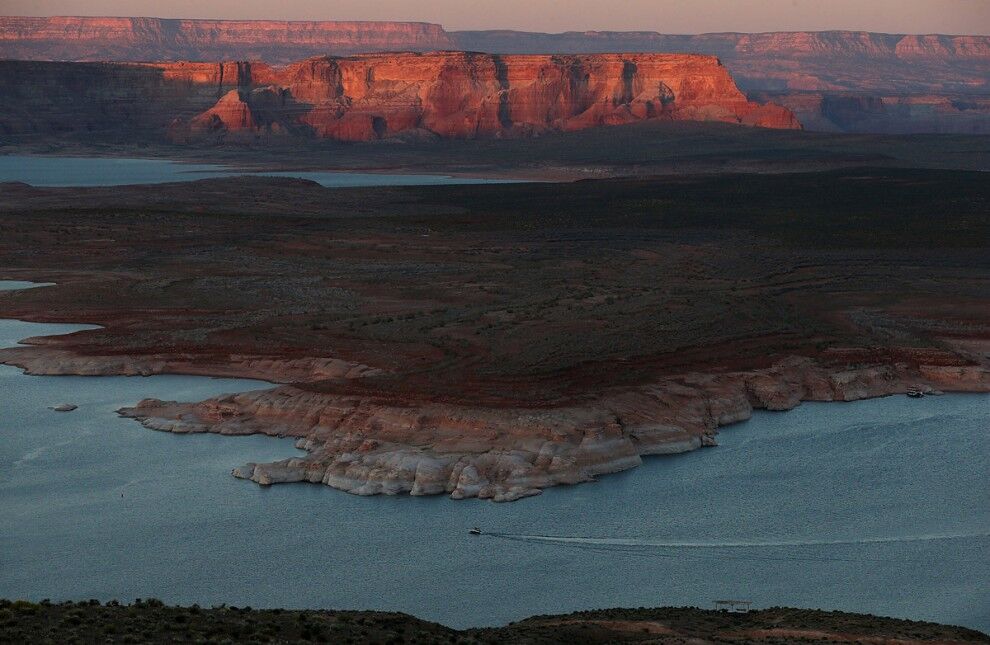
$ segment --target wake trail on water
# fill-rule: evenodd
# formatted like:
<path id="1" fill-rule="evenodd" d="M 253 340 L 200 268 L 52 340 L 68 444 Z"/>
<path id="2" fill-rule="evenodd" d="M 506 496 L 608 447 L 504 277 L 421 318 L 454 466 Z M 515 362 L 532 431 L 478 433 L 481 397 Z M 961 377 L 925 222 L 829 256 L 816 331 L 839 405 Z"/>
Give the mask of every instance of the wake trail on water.
<path id="1" fill-rule="evenodd" d="M 835 540 L 740 541 L 724 542 L 677 542 L 645 539 L 605 538 L 494 533 L 486 533 L 487 536 L 505 540 L 534 543 L 554 544 L 562 547 L 631 557 L 702 560 L 725 560 L 810 562 L 879 563 L 922 564 L 927 561 L 895 558 L 871 558 L 805 554 L 799 553 L 762 555 L 744 552 L 728 553 L 724 550 L 772 547 L 803 547 L 921 542 L 930 542 L 948 540 L 990 538 L 990 532 L 960 534 L 939 534 Z"/>
<path id="2" fill-rule="evenodd" d="M 921 542 L 990 538 L 990 531 L 972 533 L 929 534 L 912 536 L 875 537 L 834 540 L 793 540 L 771 541 L 729 541 L 719 542 L 673 541 L 632 538 L 606 538 L 575 536 L 558 536 L 531 534 L 487 533 L 489 536 L 507 539 L 553 543 L 629 547 L 646 547 L 692 549 L 722 549 L 776 547 L 828 546 Z"/>

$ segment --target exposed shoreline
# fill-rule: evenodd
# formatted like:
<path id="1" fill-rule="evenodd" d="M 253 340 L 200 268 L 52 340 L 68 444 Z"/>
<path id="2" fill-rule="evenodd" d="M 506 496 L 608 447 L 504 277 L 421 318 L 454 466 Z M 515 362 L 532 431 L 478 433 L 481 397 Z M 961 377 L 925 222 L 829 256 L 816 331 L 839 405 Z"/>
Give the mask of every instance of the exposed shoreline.
<path id="1" fill-rule="evenodd" d="M 246 464 L 233 470 L 233 475 L 264 485 L 298 482 L 320 483 L 358 495 L 393 494 L 427 495 L 448 494 L 452 499 L 479 498 L 507 502 L 538 494 L 546 487 L 595 481 L 596 477 L 637 467 L 645 456 L 677 454 L 715 445 L 718 428 L 750 419 L 753 410 L 787 411 L 806 401 L 851 401 L 906 393 L 910 389 L 953 392 L 990 392 L 990 370 L 979 367 L 944 368 L 926 365 L 917 373 L 886 366 L 830 373 L 802 359 L 776 364 L 773 369 L 722 375 L 694 374 L 615 394 L 586 407 L 549 409 L 473 409 L 429 404 L 412 409 L 360 399 L 303 393 L 287 388 L 229 396 L 193 404 L 178 404 L 149 400 L 118 412 L 152 429 L 179 433 L 262 434 L 299 437 L 296 445 L 310 455 L 267 464 Z M 427 419 L 439 425 L 435 428 L 423 427 Z M 360 426 L 352 423 L 353 416 L 361 416 Z M 367 430 L 381 426 L 383 433 Z"/>
<path id="2" fill-rule="evenodd" d="M 273 160 L 268 163 L 250 161 L 244 158 L 218 158 L 200 150 L 185 151 L 181 149 L 137 150 L 122 152 L 85 148 L 75 151 L 63 152 L 49 152 L 9 150 L 0 149 L 0 157 L 19 156 L 42 158 L 103 159 L 170 162 L 181 165 L 214 165 L 218 167 L 217 171 L 205 170 L 188 171 L 189 177 L 158 183 L 183 183 L 200 179 L 197 175 L 218 172 L 226 173 L 225 177 L 267 177 L 271 173 L 321 173 L 339 175 L 425 176 L 438 178 L 484 180 L 499 182 L 546 182 L 569 181 L 587 177 L 585 173 L 564 169 L 553 170 L 525 169 L 494 169 L 482 171 L 448 169 L 418 170 L 407 165 L 350 166 L 332 167 L 316 162 L 293 163 Z M 139 182 L 125 185 L 134 186 L 148 185 Z"/>
<path id="3" fill-rule="evenodd" d="M 302 482 L 319 483 L 357 495 L 449 495 L 452 499 L 481 498 L 503 503 L 538 494 L 547 487 L 592 482 L 599 476 L 636 468 L 646 456 L 677 454 L 717 445 L 718 428 L 748 420 L 754 410 L 787 411 L 806 401 L 841 402 L 903 394 L 915 388 L 928 393 L 990 393 L 990 368 L 976 365 L 879 365 L 847 370 L 827 369 L 807 358 L 791 357 L 764 369 L 715 374 L 695 371 L 636 388 L 616 389 L 585 405 L 543 408 L 478 407 L 427 402 L 415 403 L 308 391 L 292 385 L 232 394 L 196 403 L 147 399 L 117 412 L 155 431 L 291 437 L 309 455 L 268 463 L 249 463 L 233 468 L 232 475 L 264 485 Z M 173 374 L 256 379 L 287 383 L 320 378 L 356 379 L 377 374 L 377 369 L 335 361 L 275 361 L 248 357 L 224 367 L 169 361 L 132 361 L 125 357 L 82 357 L 62 349 L 29 346 L 0 350 L 0 363 L 14 365 L 33 375 L 130 376 Z"/>
<path id="4" fill-rule="evenodd" d="M 990 135 L 930 134 L 922 135 L 874 135 L 792 131 L 767 131 L 726 124 L 712 123 L 651 121 L 561 133 L 551 133 L 537 139 L 412 141 L 386 141 L 350 143 L 332 141 L 266 145 L 232 144 L 221 146 L 171 144 L 163 141 L 119 141 L 112 145 L 85 139 L 40 140 L 13 140 L 0 147 L 0 155 L 14 155 L 165 159 L 186 163 L 212 163 L 248 171 L 313 171 L 409 174 L 440 174 L 449 176 L 542 181 L 556 181 L 665 174 L 713 174 L 729 172 L 792 173 L 867 166 L 987 170 L 985 148 Z"/>
<path id="5" fill-rule="evenodd" d="M 229 179 L 150 187 L 59 189 L 10 188 L 1 224 L 10 232 L 1 243 L 7 276 L 58 282 L 59 286 L 2 296 L 7 317 L 38 321 L 77 320 L 103 329 L 31 341 L 31 346 L 1 350 L 0 359 L 36 374 L 181 374 L 245 377 L 283 384 L 276 389 L 196 403 L 145 402 L 125 413 L 160 431 L 290 435 L 310 454 L 301 459 L 240 466 L 235 473 L 262 484 L 296 481 L 318 482 L 359 494 L 442 494 L 508 501 L 637 466 L 646 455 L 688 451 L 713 442 L 717 428 L 748 418 L 754 409 L 789 410 L 802 401 L 853 400 L 906 392 L 910 388 L 990 392 L 985 247 L 987 184 L 978 173 L 863 169 L 828 173 L 670 177 L 549 184 L 331 191 L 307 182 L 282 179 Z M 932 218 L 944 195 L 953 195 L 953 219 Z"/>

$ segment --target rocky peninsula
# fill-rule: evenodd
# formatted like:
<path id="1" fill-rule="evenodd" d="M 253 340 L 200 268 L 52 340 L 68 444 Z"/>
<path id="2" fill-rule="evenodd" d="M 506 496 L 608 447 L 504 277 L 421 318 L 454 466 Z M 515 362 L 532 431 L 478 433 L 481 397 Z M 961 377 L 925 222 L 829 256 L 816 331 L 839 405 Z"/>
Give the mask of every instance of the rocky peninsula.
<path id="1" fill-rule="evenodd" d="M 582 406 L 542 408 L 482 408 L 433 403 L 401 407 L 387 400 L 316 393 L 291 386 L 226 396 L 190 405 L 149 399 L 119 412 L 151 429 L 179 433 L 262 434 L 293 437 L 308 456 L 271 463 L 250 463 L 234 469 L 233 475 L 265 485 L 290 482 L 320 483 L 358 495 L 393 494 L 429 495 L 448 494 L 453 500 L 474 497 L 505 502 L 540 493 L 545 487 L 594 481 L 597 476 L 637 467 L 645 456 L 674 454 L 715 445 L 718 427 L 749 419 L 754 409 L 789 411 L 803 401 L 849 401 L 916 391 L 932 394 L 943 391 L 990 392 L 990 370 L 986 366 L 925 364 L 922 356 L 916 369 L 905 363 L 832 371 L 804 358 L 792 357 L 764 370 L 719 374 L 689 373 L 615 394 Z M 934 354 L 929 360 L 944 361 L 949 357 Z"/>
<path id="2" fill-rule="evenodd" d="M 40 189 L 11 186 L 0 222 L 8 233 L 0 245 L 6 277 L 55 281 L 57 287 L 0 294 L 3 315 L 37 321 L 71 320 L 104 326 L 0 351 L 0 360 L 38 374 L 205 374 L 261 378 L 281 386 L 194 403 L 147 400 L 120 412 L 158 431 L 293 436 L 307 456 L 263 464 L 234 465 L 234 475 L 265 484 L 307 481 L 361 494 L 440 494 L 508 501 L 637 466 L 643 458 L 717 445 L 717 428 L 746 419 L 754 409 L 787 410 L 804 401 L 845 401 L 917 391 L 990 392 L 990 320 L 987 308 L 987 184 L 979 172 L 877 169 L 782 175 L 680 176 L 557 184 L 337 190 L 286 178 L 211 180 L 153 188 L 168 208 L 133 205 L 149 188 Z M 931 217 L 952 194 L 954 219 L 948 223 Z M 730 194 L 736 217 L 723 217 Z"/>

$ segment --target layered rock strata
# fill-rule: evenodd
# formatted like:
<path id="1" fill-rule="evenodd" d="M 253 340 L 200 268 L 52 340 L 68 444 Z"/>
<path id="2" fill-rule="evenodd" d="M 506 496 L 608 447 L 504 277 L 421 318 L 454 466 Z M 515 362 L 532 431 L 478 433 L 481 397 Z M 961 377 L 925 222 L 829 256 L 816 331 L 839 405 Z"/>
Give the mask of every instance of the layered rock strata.
<path id="1" fill-rule="evenodd" d="M 642 387 L 608 394 L 589 404 L 564 407 L 504 409 L 468 407 L 444 404 L 400 405 L 385 400 L 313 392 L 296 386 L 231 395 L 192 404 L 147 400 L 119 412 L 151 429 L 180 433 L 261 434 L 292 437 L 307 456 L 270 463 L 249 463 L 234 469 L 233 475 L 265 485 L 287 482 L 314 482 L 361 495 L 388 494 L 447 494 L 456 499 L 476 497 L 506 502 L 537 494 L 548 486 L 589 482 L 598 476 L 639 466 L 644 456 L 672 454 L 715 445 L 718 427 L 748 419 L 754 409 L 789 410 L 803 401 L 849 401 L 906 392 L 910 389 L 982 392 L 990 391 L 990 370 L 977 366 L 893 364 L 838 370 L 825 368 L 810 359 L 793 357 L 777 363 L 769 369 L 719 374 L 690 373 Z"/>
<path id="2" fill-rule="evenodd" d="M 90 61 L 113 60 L 213 60 L 227 58 L 267 59 L 282 62 L 317 54 L 344 54 L 373 51 L 426 51 L 454 47 L 453 41 L 440 25 L 416 22 L 225 20 L 169 19 L 136 17 L 92 17 L 55 16 L 51 17 L 0 17 L 0 57 L 17 59 Z"/>
<path id="3" fill-rule="evenodd" d="M 676 35 L 645 31 L 625 32 L 603 31 L 564 32 L 556 34 L 502 30 L 448 32 L 436 24 L 399 22 L 182 20 L 150 18 L 57 16 L 53 17 L 0 17 L 0 57 L 11 59 L 91 61 L 256 59 L 283 65 L 305 57 L 388 51 L 425 51 L 455 49 L 503 54 L 582 54 L 615 51 L 651 53 L 700 53 L 721 57 L 745 90 L 823 91 L 827 90 L 905 92 L 966 91 L 989 86 L 985 67 L 990 59 L 990 37 L 977 35 L 887 34 L 854 31 L 735 33 Z"/>
<path id="4" fill-rule="evenodd" d="M 990 93 L 990 35 L 914 35 L 848 31 L 806 32 L 728 33 L 674 35 L 651 32 L 618 32 L 594 31 L 553 34 L 511 31 L 472 31 L 451 34 L 461 48 L 506 54 L 543 53 L 575 53 L 605 51 L 703 53 L 718 56 L 730 70 L 744 91 L 807 92 L 846 92 L 901 95 L 944 93 Z"/>
<path id="5" fill-rule="evenodd" d="M 503 30 L 449 32 L 434 24 L 386 22 L 324 22 L 165 20 L 152 18 L 0 17 L 0 57 L 7 59 L 93 61 L 264 60 L 274 64 L 288 64 L 304 57 L 390 51 L 424 51 L 458 49 L 499 54 L 588 54 L 610 51 L 650 53 L 693 53 L 719 56 L 744 91 L 757 98 L 771 92 L 774 100 L 793 108 L 806 128 L 827 131 L 899 133 L 926 132 L 990 133 L 990 114 L 983 104 L 990 93 L 990 37 L 981 35 L 887 34 L 851 31 L 739 33 L 675 35 L 644 31 L 636 32 L 585 31 L 554 34 Z M 805 110 L 795 109 L 814 100 L 809 94 L 821 95 L 820 104 Z M 836 101 L 844 115 L 832 118 Z M 880 113 L 875 109 L 877 102 L 887 105 Z M 930 106 L 933 100 L 945 105 Z"/>
<path id="6" fill-rule="evenodd" d="M 748 101 L 716 58 L 696 55 L 497 56 L 459 52 L 312 58 L 281 68 L 258 62 L 113 64 L 0 62 L 0 76 L 12 90 L 0 102 L 3 129 L 12 136 L 60 132 L 101 133 L 102 139 L 118 136 L 168 137 L 177 142 L 284 135 L 360 141 L 404 135 L 450 138 L 529 136 L 550 130 L 572 130 L 651 119 L 717 121 L 773 128 L 799 128 L 799 124 L 789 109 Z"/>
<path id="7" fill-rule="evenodd" d="M 361 364 L 328 357 L 320 358 L 274 359 L 268 356 L 237 354 L 226 355 L 212 362 L 193 355 L 186 356 L 170 354 L 134 356 L 128 355 L 83 355 L 67 350 L 48 347 L 40 351 L 38 347 L 15 347 L 0 350 L 0 363 L 16 365 L 31 375 L 134 376 L 148 376 L 162 374 L 177 374 L 256 379 L 279 383 L 309 382 L 327 379 L 349 379 L 381 375 L 382 370 Z M 43 344 L 44 339 L 27 339 L 28 343 Z"/>
<path id="8" fill-rule="evenodd" d="M 773 101 L 792 109 L 807 130 L 876 133 L 990 133 L 990 37 L 977 35 L 905 35 L 846 31 L 812 32 L 729 33 L 693 35 L 670 35 L 651 32 L 572 32 L 557 34 L 508 31 L 452 32 L 460 47 L 501 53 L 590 52 L 594 51 L 693 52 L 718 55 L 750 99 Z"/>

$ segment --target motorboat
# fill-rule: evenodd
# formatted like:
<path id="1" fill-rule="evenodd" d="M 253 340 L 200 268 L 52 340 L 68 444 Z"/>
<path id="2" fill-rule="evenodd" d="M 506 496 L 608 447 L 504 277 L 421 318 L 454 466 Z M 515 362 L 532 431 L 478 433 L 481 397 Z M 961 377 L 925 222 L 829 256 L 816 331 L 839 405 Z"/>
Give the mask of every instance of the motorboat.
<path id="1" fill-rule="evenodd" d="M 478 527 L 473 527 L 468 531 L 470 535 L 481 535 L 482 533 L 481 529 Z"/>

